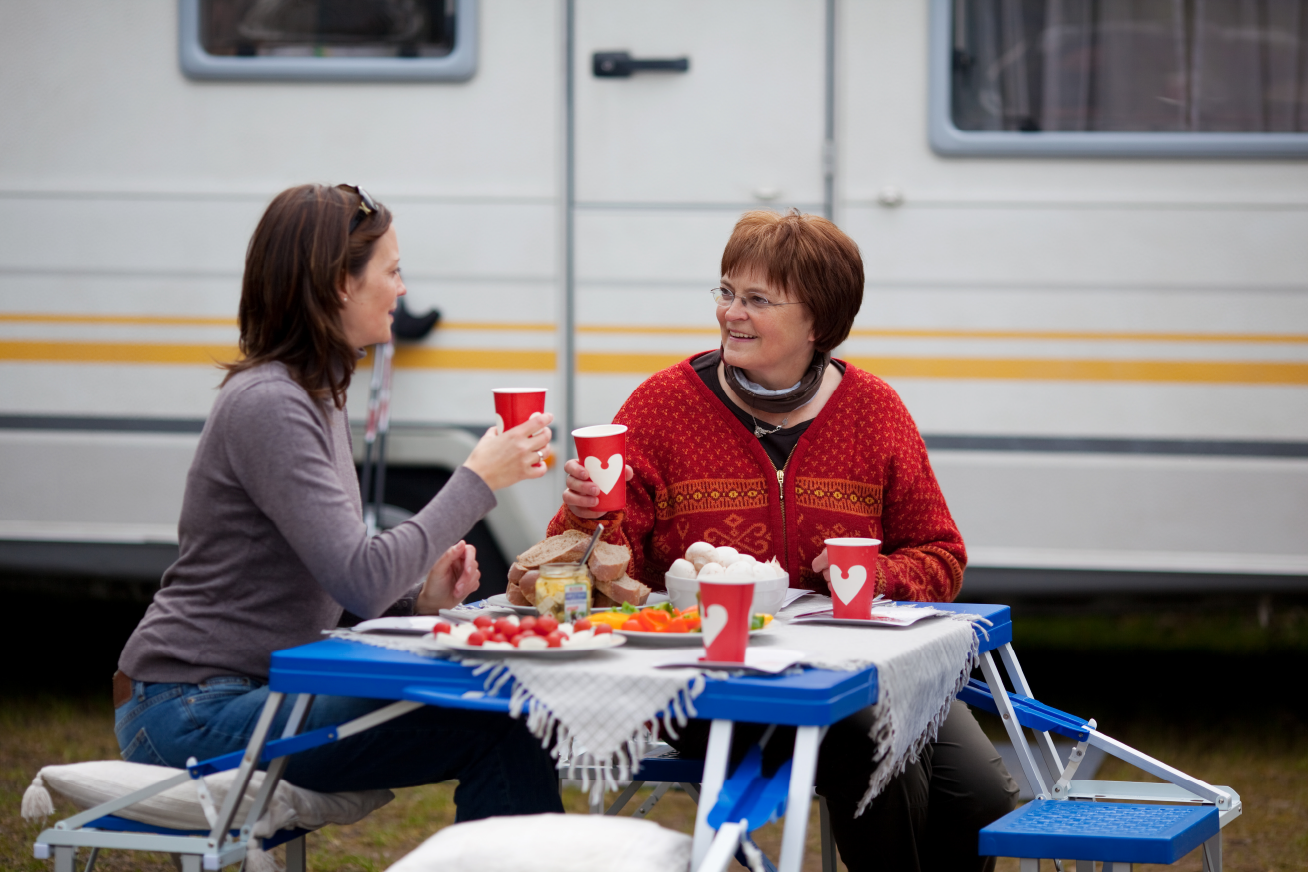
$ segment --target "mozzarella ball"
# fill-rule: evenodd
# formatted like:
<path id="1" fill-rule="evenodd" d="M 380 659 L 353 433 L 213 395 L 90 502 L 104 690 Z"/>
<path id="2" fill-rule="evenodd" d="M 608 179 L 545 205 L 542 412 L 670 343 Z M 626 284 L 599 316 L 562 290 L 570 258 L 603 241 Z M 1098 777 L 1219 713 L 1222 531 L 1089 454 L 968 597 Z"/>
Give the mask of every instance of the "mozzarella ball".
<path id="1" fill-rule="evenodd" d="M 724 576 L 726 570 L 722 565 L 714 562 L 708 562 L 700 570 L 697 577 L 699 580 L 716 578 L 720 578 Z"/>
<path id="2" fill-rule="evenodd" d="M 720 546 L 714 551 L 713 561 L 727 567 L 739 560 L 741 555 L 736 549 L 729 546 Z"/>
<path id="3" fill-rule="evenodd" d="M 693 544 L 687 548 L 685 559 L 691 562 L 697 572 L 701 570 L 706 563 L 713 561 L 716 548 L 709 543 L 701 541 Z"/>
<path id="4" fill-rule="evenodd" d="M 696 577 L 697 571 L 693 563 L 685 559 L 676 559 L 667 572 L 672 575 L 679 578 L 684 578 L 691 579 Z"/>

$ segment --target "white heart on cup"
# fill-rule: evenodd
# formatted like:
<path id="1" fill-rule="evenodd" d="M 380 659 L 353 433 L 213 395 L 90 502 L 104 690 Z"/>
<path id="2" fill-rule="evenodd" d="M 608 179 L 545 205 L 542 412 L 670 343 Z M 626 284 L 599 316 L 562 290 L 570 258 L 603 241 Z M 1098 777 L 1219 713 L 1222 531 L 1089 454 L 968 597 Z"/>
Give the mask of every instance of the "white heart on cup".
<path id="1" fill-rule="evenodd" d="M 706 607 L 701 623 L 701 631 L 706 648 L 711 646 L 720 633 L 725 627 L 729 618 L 728 610 L 722 604 L 712 604 Z"/>
<path id="2" fill-rule="evenodd" d="M 592 481 L 596 483 L 604 494 L 609 494 L 622 476 L 624 472 L 624 463 L 622 454 L 614 454 L 608 459 L 607 464 L 602 464 L 599 458 L 594 456 L 587 456 L 584 460 L 584 465 Z"/>
<path id="3" fill-rule="evenodd" d="M 501 415 L 497 413 L 495 416 L 497 433 L 499 434 L 503 434 L 505 428 L 503 419 Z"/>
<path id="4" fill-rule="evenodd" d="M 854 566 L 849 569 L 847 574 L 842 572 L 841 567 L 831 564 L 831 587 L 836 596 L 847 606 L 860 591 L 867 579 L 867 569 L 862 566 Z"/>

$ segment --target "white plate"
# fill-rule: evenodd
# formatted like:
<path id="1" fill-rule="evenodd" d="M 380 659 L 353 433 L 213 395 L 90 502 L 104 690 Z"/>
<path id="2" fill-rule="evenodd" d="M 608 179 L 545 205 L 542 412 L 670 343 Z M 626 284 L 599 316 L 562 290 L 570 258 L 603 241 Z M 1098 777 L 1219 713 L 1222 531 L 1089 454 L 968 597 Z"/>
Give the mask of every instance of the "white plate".
<path id="1" fill-rule="evenodd" d="M 588 645 L 553 648 L 490 648 L 462 643 L 447 638 L 447 634 L 442 633 L 432 637 L 423 637 L 424 646 L 437 650 L 451 650 L 491 658 L 508 656 L 555 658 L 564 659 L 588 654 L 597 651 L 619 647 L 625 644 L 626 640 L 613 634 L 605 634 L 594 637 Z"/>
<path id="2" fill-rule="evenodd" d="M 690 632 L 686 633 L 663 633 L 630 631 L 618 629 L 614 629 L 613 634 L 621 635 L 629 639 L 634 646 L 641 647 L 703 647 L 703 633 Z M 770 626 L 750 631 L 750 636 L 769 631 Z"/>
<path id="3" fill-rule="evenodd" d="M 537 609 L 533 605 L 521 606 L 510 603 L 505 594 L 499 594 L 487 598 L 486 603 L 491 607 L 511 610 L 515 613 L 523 616 L 530 615 L 538 615 Z"/>
<path id="4" fill-rule="evenodd" d="M 493 608 L 509 609 L 522 616 L 537 615 L 538 611 L 535 606 L 521 606 L 510 603 L 505 594 L 497 594 L 486 599 L 486 603 Z M 650 594 L 646 606 L 652 606 L 668 601 L 666 594 L 659 592 Z M 605 609 L 598 609 L 595 611 L 602 611 Z"/>

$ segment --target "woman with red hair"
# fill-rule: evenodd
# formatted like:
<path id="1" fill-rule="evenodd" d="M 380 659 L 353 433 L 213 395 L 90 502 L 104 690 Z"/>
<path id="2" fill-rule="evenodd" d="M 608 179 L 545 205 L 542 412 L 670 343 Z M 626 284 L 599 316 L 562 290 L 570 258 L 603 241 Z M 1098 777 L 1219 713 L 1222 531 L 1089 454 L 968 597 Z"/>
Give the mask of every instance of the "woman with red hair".
<path id="1" fill-rule="evenodd" d="M 548 530 L 590 529 L 603 518 L 606 540 L 631 547 L 629 575 L 660 591 L 665 571 L 695 541 L 731 546 L 760 560 L 779 559 L 794 586 L 829 593 L 825 538 L 866 537 L 883 540 L 876 573 L 876 591 L 896 600 L 953 601 L 962 585 L 967 553 L 932 471 L 924 442 L 898 394 L 880 378 L 830 355 L 847 337 L 862 303 L 864 273 L 857 245 L 830 221 L 793 210 L 787 214 L 747 212 L 737 224 L 722 257 L 720 287 L 713 290 L 722 345 L 655 374 L 634 391 L 613 420 L 628 427 L 626 509 L 605 516 L 592 511 L 599 491 L 579 462 L 569 460 L 564 504 Z M 876 752 L 868 709 L 832 726 L 822 745 L 816 779 L 818 792 L 828 800 L 837 847 L 849 869 L 988 870 L 995 861 L 977 856 L 977 830 L 1012 809 L 1018 789 L 966 706 L 955 702 L 935 741 L 863 810 Z M 708 725 L 696 721 L 674 744 L 687 753 L 703 753 Z M 789 752 L 793 742 L 778 734 L 766 747 L 775 755 Z M 740 725 L 733 747 L 742 753 L 755 729 Z"/>

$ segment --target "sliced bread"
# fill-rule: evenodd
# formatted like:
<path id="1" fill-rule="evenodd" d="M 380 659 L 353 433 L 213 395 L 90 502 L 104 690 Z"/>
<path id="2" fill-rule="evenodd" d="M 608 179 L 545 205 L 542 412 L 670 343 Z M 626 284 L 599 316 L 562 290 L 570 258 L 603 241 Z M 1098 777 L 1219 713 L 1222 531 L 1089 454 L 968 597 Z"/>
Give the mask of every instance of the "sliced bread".
<path id="1" fill-rule="evenodd" d="M 613 581 L 601 581 L 597 579 L 594 585 L 595 589 L 617 603 L 630 603 L 634 605 L 644 605 L 652 591 L 650 588 L 624 574 L 619 578 Z"/>
<path id="2" fill-rule="evenodd" d="M 568 530 L 556 536 L 546 538 L 518 556 L 516 562 L 526 569 L 537 569 L 546 563 L 577 562 L 582 558 L 589 543 L 590 535 L 578 530 Z"/>
<path id="3" fill-rule="evenodd" d="M 625 574 L 631 557 L 631 552 L 626 546 L 611 544 L 602 541 L 596 544 L 596 548 L 588 562 L 588 566 L 595 580 L 607 582 L 617 580 Z"/>

